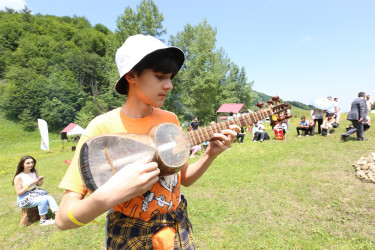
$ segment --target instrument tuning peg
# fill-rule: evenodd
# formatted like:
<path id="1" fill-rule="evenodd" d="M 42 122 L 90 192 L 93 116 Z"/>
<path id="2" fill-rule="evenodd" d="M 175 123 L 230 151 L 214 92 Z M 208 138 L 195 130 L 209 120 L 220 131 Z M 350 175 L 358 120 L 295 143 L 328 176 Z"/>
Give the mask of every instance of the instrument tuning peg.
<path id="1" fill-rule="evenodd" d="M 270 126 L 272 127 L 276 126 L 276 121 L 272 120 L 271 119 Z"/>
<path id="2" fill-rule="evenodd" d="M 268 100 L 266 104 L 266 107 L 271 108 L 273 107 L 273 101 L 272 100 Z"/>
<path id="3" fill-rule="evenodd" d="M 288 114 L 284 116 L 286 117 L 284 118 L 288 119 L 292 117 L 292 115 Z"/>
<path id="4" fill-rule="evenodd" d="M 276 105 L 279 105 L 280 104 L 280 100 L 279 96 L 274 96 L 273 98 L 272 96 L 272 100 L 276 102 Z"/>
<path id="5" fill-rule="evenodd" d="M 279 116 L 277 120 L 280 122 L 284 120 L 285 120 L 285 116 Z"/>

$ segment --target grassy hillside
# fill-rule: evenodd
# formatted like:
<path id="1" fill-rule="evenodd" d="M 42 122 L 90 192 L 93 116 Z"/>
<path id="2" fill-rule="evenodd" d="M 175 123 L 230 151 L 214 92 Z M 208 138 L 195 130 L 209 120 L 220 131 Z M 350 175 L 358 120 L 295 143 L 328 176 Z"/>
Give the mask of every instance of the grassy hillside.
<path id="1" fill-rule="evenodd" d="M 280 248 L 303 249 L 373 249 L 375 245 L 375 212 L 375 184 L 363 183 L 355 177 L 352 163 L 360 157 L 375 151 L 375 129 L 371 129 L 364 134 L 370 141 L 360 142 L 353 140 L 345 142 L 340 141 L 340 135 L 349 123 L 343 120 L 335 134 L 326 137 L 318 136 L 297 138 L 293 124 L 284 141 L 251 142 L 247 133 L 244 144 L 235 144 L 215 161 L 203 177 L 191 187 L 181 189 L 189 201 L 188 212 L 193 225 L 196 242 L 200 249 L 271 249 Z M 25 228 L 19 228 L 21 211 L 16 205 L 16 194 L 11 183 L 19 158 L 23 155 L 30 154 L 36 157 L 38 171 L 45 176 L 44 187 L 60 202 L 63 192 L 56 187 L 68 167 L 63 161 L 72 158 L 72 151 L 61 152 L 61 143 L 58 135 L 51 135 L 51 153 L 39 150 L 40 138 L 38 132 L 26 132 L 17 124 L 4 120 L 0 115 L 0 160 L 1 170 L 0 174 L 1 202 L 0 222 L 3 227 L 0 237 L 0 249 L 104 249 L 104 225 L 89 224 L 82 228 L 64 232 L 59 230 L 54 226 L 40 227 L 37 223 Z M 100 223 L 105 223 L 105 215 L 98 217 Z M 272 139 L 274 137 L 267 127 Z"/>
<path id="2" fill-rule="evenodd" d="M 272 96 L 267 95 L 263 93 L 259 92 L 253 90 L 253 102 L 252 104 L 255 109 L 258 102 L 261 102 L 266 103 L 267 101 L 272 99 Z M 311 108 L 311 107 L 303 103 L 297 101 L 287 100 L 282 100 L 284 101 L 288 101 L 295 107 L 297 107 L 301 109 L 308 110 Z"/>
<path id="3" fill-rule="evenodd" d="M 34 131 L 27 131 L 27 129 L 18 122 L 7 120 L 1 112 L 0 114 L 0 167 L 1 165 L 0 174 L 10 173 L 14 172 L 15 162 L 18 162 L 21 157 L 25 155 L 33 155 L 37 159 L 49 158 L 49 157 L 61 154 L 62 145 L 59 132 L 49 133 L 50 145 L 50 152 L 40 150 L 41 139 L 38 128 Z M 68 150 L 73 144 L 70 142 L 63 145 Z"/>

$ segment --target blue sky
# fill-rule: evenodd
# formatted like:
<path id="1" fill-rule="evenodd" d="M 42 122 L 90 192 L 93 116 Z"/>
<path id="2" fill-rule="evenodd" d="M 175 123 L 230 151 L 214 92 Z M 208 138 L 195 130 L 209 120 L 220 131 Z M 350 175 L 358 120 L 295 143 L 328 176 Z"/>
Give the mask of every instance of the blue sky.
<path id="1" fill-rule="evenodd" d="M 164 18 L 163 24 L 169 36 L 183 30 L 186 24 L 196 25 L 206 18 L 209 24 L 217 28 L 217 47 L 222 47 L 230 59 L 240 67 L 244 67 L 249 81 L 254 81 L 253 89 L 269 95 L 278 95 L 285 100 L 295 100 L 307 104 L 316 98 L 329 96 L 338 97 L 343 111 L 349 111 L 351 101 L 355 99 L 358 92 L 363 91 L 375 98 L 375 1 L 349 0 L 297 0 L 293 1 L 261 0 L 218 0 L 214 1 L 208 0 L 154 0 Z M 135 9 L 141 0 L 129 0 L 125 1 L 115 0 L 102 1 L 96 0 L 61 1 L 41 0 L 0 0 L 0 10 L 6 6 L 16 9 L 22 9 L 25 4 L 31 9 L 33 14 L 47 14 L 59 16 L 85 16 L 93 25 L 100 23 L 115 31 L 117 17 L 122 14 L 127 6 Z"/>

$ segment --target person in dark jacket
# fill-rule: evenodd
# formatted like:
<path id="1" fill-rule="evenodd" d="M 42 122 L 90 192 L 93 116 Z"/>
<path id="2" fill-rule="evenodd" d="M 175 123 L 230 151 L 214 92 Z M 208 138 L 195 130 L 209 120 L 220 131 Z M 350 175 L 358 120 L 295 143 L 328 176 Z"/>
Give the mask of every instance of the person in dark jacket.
<path id="1" fill-rule="evenodd" d="M 360 92 L 357 99 L 352 102 L 350 112 L 348 113 L 347 120 L 349 120 L 352 122 L 353 128 L 350 129 L 345 133 L 341 135 L 342 139 L 345 141 L 348 136 L 356 132 L 357 136 L 357 140 L 361 141 L 366 140 L 363 136 L 364 127 L 362 123 L 366 122 L 367 111 L 367 107 L 365 97 L 366 99 L 366 95 L 364 92 Z"/>

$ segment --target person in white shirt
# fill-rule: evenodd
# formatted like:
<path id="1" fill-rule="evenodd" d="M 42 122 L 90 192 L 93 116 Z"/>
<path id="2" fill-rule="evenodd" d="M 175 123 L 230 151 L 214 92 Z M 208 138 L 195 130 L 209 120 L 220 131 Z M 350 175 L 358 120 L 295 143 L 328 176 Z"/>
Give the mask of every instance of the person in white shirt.
<path id="1" fill-rule="evenodd" d="M 275 125 L 274 130 L 281 130 L 283 131 L 284 139 L 285 137 L 286 131 L 288 130 L 287 123 L 286 125 L 286 120 L 285 120 L 283 121 L 282 121 L 276 124 L 276 127 Z"/>
<path id="2" fill-rule="evenodd" d="M 53 213 L 55 213 L 58 211 L 58 206 L 54 198 L 46 191 L 42 189 L 37 189 L 37 186 L 41 186 L 43 183 L 44 176 L 39 176 L 38 171 L 35 169 L 36 161 L 33 157 L 29 156 L 25 156 L 21 158 L 21 159 L 17 167 L 17 170 L 13 179 L 13 184 L 15 188 L 17 195 L 17 205 L 23 209 L 27 208 L 38 207 L 40 218 L 40 225 L 43 226 L 54 224 L 55 222 L 53 219 L 49 220 L 47 218 L 48 208 L 49 206 Z"/>
<path id="3" fill-rule="evenodd" d="M 364 133 L 366 131 L 370 128 L 371 124 L 371 117 L 370 116 L 366 116 L 366 120 L 363 124 L 364 128 Z"/>
<path id="4" fill-rule="evenodd" d="M 316 123 L 318 123 L 318 133 L 321 134 L 321 126 L 323 122 L 323 117 L 324 113 L 323 110 L 313 107 L 310 113 L 311 118 L 313 118 L 315 123 L 314 124 L 314 130 L 315 128 Z M 314 133 L 314 131 L 312 131 L 312 136 Z"/>
<path id="5" fill-rule="evenodd" d="M 335 110 L 335 118 L 337 123 L 339 123 L 341 115 L 341 110 L 338 103 L 338 98 L 334 98 Z"/>
<path id="6" fill-rule="evenodd" d="M 254 122 L 253 131 L 253 141 L 255 142 L 259 140 L 259 141 L 263 142 L 265 137 L 265 127 L 261 124 L 258 123 L 260 122 L 256 122 L 255 124 Z"/>
<path id="7" fill-rule="evenodd" d="M 328 117 L 328 113 L 335 113 L 335 103 L 332 98 L 333 97 L 329 96 L 327 98 L 332 104 L 330 108 L 328 109 L 326 114 L 327 114 Z"/>
<path id="8" fill-rule="evenodd" d="M 229 121 L 235 118 L 233 116 L 233 111 L 232 113 L 231 111 L 227 119 Z"/>
<path id="9" fill-rule="evenodd" d="M 370 97 L 370 95 L 367 95 L 366 97 L 366 101 L 368 112 L 366 113 L 370 113 L 371 110 L 373 105 L 373 101 Z"/>
<path id="10" fill-rule="evenodd" d="M 330 96 L 327 97 L 327 98 L 331 103 L 332 104 L 330 108 L 327 110 L 326 111 L 326 116 L 327 118 L 329 113 L 333 113 L 335 114 L 337 113 L 338 109 L 338 103 L 334 101 L 332 97 Z M 335 116 L 336 119 L 336 114 Z"/>

